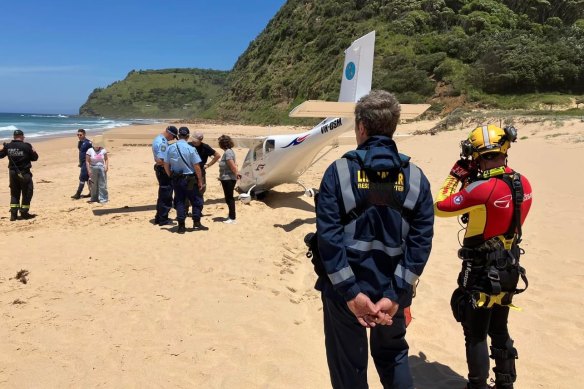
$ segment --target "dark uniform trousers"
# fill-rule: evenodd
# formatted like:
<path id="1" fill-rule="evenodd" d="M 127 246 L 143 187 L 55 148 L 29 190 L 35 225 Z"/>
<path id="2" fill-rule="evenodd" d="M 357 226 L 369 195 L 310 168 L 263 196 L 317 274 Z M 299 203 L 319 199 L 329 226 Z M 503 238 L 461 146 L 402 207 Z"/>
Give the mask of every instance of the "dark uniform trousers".
<path id="1" fill-rule="evenodd" d="M 323 305 L 324 327 L 327 358 L 333 389 L 363 389 L 368 388 L 367 379 L 368 350 L 367 331 L 358 321 L 345 302 L 341 302 L 328 298 L 322 295 Z M 371 354 L 384 388 L 389 389 L 414 389 L 408 362 L 408 353 L 409 347 L 405 338 L 406 331 L 404 311 L 401 307 L 393 318 L 393 326 L 376 326 L 370 330 L 370 336 Z"/>
<path id="2" fill-rule="evenodd" d="M 166 173 L 162 165 L 155 165 L 154 168 L 158 182 L 159 186 L 155 220 L 157 222 L 163 222 L 169 219 L 168 215 L 172 207 L 172 201 L 173 189 L 171 179 Z"/>
<path id="3" fill-rule="evenodd" d="M 200 221 L 202 213 L 203 203 L 203 199 L 198 188 L 196 176 L 177 175 L 172 177 L 172 186 L 175 193 L 175 197 L 174 201 L 177 214 L 177 220 L 183 222 L 187 216 L 186 203 L 187 198 L 193 206 L 192 215 L 194 221 Z"/>
<path id="4" fill-rule="evenodd" d="M 16 170 L 10 169 L 9 172 L 9 182 L 11 198 L 10 204 L 11 210 L 16 210 L 21 209 L 22 212 L 28 212 L 34 191 L 32 176 L 32 173 L 28 172 L 21 172 L 21 177 Z M 22 201 L 20 200 L 22 195 Z"/>

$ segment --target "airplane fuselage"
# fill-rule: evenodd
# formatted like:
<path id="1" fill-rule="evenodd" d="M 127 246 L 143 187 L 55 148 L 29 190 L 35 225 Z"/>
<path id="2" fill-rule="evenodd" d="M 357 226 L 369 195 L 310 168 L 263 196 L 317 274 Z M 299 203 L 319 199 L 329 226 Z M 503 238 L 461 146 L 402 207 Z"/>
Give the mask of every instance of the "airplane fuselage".
<path id="1" fill-rule="evenodd" d="M 242 176 L 239 183 L 239 190 L 246 192 L 253 187 L 253 191 L 257 193 L 268 190 L 275 186 L 285 183 L 295 183 L 300 176 L 308 169 L 321 150 L 326 146 L 332 144 L 335 138 L 347 131 L 354 128 L 354 120 L 350 118 L 327 118 L 309 131 L 299 134 L 280 135 L 268 136 L 249 150 L 240 172 Z"/>

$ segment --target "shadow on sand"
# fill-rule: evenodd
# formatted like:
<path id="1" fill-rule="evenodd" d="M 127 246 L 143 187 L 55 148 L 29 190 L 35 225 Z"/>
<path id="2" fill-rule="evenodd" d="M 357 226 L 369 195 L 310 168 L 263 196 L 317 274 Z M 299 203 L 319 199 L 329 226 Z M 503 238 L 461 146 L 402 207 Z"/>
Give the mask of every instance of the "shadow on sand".
<path id="1" fill-rule="evenodd" d="M 119 208 L 99 209 L 93 209 L 92 213 L 96 216 L 99 216 L 111 214 L 126 213 L 142 212 L 149 211 L 156 211 L 156 205 L 145 205 L 141 206 L 124 206 Z"/>
<path id="2" fill-rule="evenodd" d="M 308 224 L 313 225 L 315 226 L 316 222 L 316 217 L 311 218 L 301 219 L 296 219 L 291 222 L 287 224 L 274 224 L 274 227 L 278 228 L 282 228 L 284 231 L 288 232 L 292 231 L 298 227 L 302 225 Z"/>
<path id="3" fill-rule="evenodd" d="M 448 366 L 435 362 L 428 362 L 426 355 L 421 351 L 418 356 L 410 355 L 409 358 L 409 363 L 416 389 L 449 389 L 464 388 L 467 382 L 465 378 L 454 371 Z"/>
<path id="4" fill-rule="evenodd" d="M 308 211 L 311 212 L 315 212 L 314 205 L 307 202 L 300 198 L 305 195 L 303 191 L 287 192 L 281 192 L 270 190 L 266 196 L 262 200 L 267 206 L 273 209 L 284 208 L 290 208 Z"/>

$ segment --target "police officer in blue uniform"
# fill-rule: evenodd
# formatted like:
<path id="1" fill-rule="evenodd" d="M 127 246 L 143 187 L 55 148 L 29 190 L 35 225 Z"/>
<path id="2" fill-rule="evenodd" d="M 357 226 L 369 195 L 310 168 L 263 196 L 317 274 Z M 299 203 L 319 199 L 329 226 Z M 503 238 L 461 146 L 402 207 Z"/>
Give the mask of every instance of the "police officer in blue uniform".
<path id="1" fill-rule="evenodd" d="M 31 171 L 32 165 L 31 161 L 38 161 L 38 155 L 30 143 L 24 142 L 24 134 L 22 130 L 16 129 L 13 134 L 13 140 L 8 143 L 4 143 L 3 147 L 0 151 L 0 159 L 8 157 L 9 161 L 8 166 L 9 171 L 10 201 L 10 210 L 11 214 L 10 221 L 16 221 L 19 209 L 20 210 L 21 218 L 27 220 L 35 217 L 35 215 L 29 213 L 31 201 L 34 193 L 33 176 Z"/>
<path id="2" fill-rule="evenodd" d="M 168 143 L 170 140 L 177 139 L 178 131 L 175 126 L 168 126 L 165 131 L 158 135 L 154 140 L 152 144 L 152 149 L 155 163 L 154 168 L 159 187 L 154 224 L 162 226 L 165 225 L 173 225 L 174 223 L 169 219 L 168 215 L 172 206 L 173 199 L 172 198 L 173 192 L 172 183 L 169 175 L 167 175 L 164 168 L 164 164 L 167 160 Z"/>
<path id="3" fill-rule="evenodd" d="M 326 351 L 332 387 L 346 389 L 367 388 L 367 365 L 368 359 L 367 328 L 370 328 L 371 354 L 384 388 L 409 389 L 414 387 L 408 363 L 408 345 L 405 338 L 406 330 L 404 308 L 410 306 L 414 287 L 430 255 L 434 215 L 429 182 L 420 169 L 409 161 L 409 157 L 399 154 L 392 137 L 399 121 L 400 105 L 393 95 L 385 91 L 373 91 L 360 99 L 355 108 L 355 129 L 358 148 L 330 165 L 323 176 L 316 206 L 318 245 L 323 269 L 315 286 L 322 294 Z"/>
<path id="4" fill-rule="evenodd" d="M 209 228 L 201 224 L 202 197 L 199 192 L 203 189 L 203 182 L 200 164 L 201 160 L 195 148 L 191 147 L 187 142 L 190 135 L 190 130 L 186 127 L 180 127 L 178 134 L 179 141 L 168 147 L 167 159 L 164 164 L 164 168 L 166 172 L 171 178 L 173 187 L 175 194 L 175 206 L 177 213 L 177 218 L 179 225 L 177 233 L 184 234 L 186 230 L 185 224 L 186 214 L 186 209 L 185 202 L 187 197 L 193 206 L 193 228 L 195 231 L 206 230 Z"/>
<path id="5" fill-rule="evenodd" d="M 77 191 L 71 198 L 74 199 L 80 199 L 85 183 L 89 181 L 89 175 L 87 170 L 86 161 L 86 154 L 89 149 L 92 148 L 92 142 L 86 137 L 86 133 L 85 129 L 79 129 L 77 132 L 78 142 L 79 158 L 79 162 L 78 166 L 80 167 L 79 183 Z"/>

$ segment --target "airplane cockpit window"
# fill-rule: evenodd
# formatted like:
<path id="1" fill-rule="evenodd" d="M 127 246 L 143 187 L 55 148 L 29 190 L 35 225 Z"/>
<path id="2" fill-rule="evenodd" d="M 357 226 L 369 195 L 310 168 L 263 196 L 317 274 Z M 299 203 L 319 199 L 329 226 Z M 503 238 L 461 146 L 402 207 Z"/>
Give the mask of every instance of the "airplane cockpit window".
<path id="1" fill-rule="evenodd" d="M 263 149 L 262 144 L 258 144 L 254 149 L 253 151 L 254 155 L 253 157 L 255 161 L 256 160 L 259 159 L 263 157 Z"/>
<path id="2" fill-rule="evenodd" d="M 275 140 L 271 139 L 270 139 L 265 142 L 265 152 L 266 154 L 274 150 L 275 148 Z"/>

